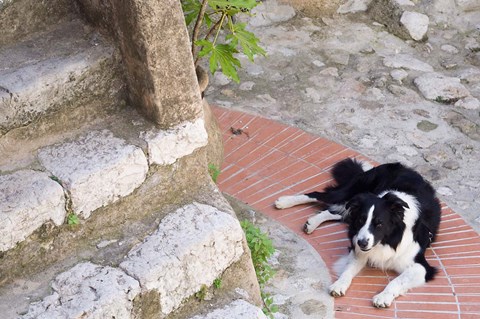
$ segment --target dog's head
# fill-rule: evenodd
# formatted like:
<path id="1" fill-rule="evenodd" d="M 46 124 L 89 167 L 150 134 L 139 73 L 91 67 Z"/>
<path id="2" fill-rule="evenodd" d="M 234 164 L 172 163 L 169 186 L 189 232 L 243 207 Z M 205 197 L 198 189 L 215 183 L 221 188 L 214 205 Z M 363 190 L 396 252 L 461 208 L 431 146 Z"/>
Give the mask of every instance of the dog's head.
<path id="1" fill-rule="evenodd" d="M 365 252 L 371 249 L 379 243 L 388 244 L 395 249 L 401 239 L 405 225 L 403 221 L 405 209 L 409 208 L 407 203 L 392 193 L 387 193 L 381 197 L 370 193 L 363 193 L 355 196 L 347 203 L 346 207 L 349 213 L 345 220 L 349 225 L 349 237 L 351 240 L 353 248 L 357 248 Z"/>

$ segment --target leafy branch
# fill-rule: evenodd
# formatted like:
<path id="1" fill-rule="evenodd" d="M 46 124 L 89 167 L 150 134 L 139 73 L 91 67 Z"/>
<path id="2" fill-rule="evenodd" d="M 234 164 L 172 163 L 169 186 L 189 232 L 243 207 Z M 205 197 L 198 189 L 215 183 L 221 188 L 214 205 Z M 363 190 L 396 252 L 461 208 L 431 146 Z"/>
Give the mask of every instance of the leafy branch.
<path id="1" fill-rule="evenodd" d="M 195 21 L 191 34 L 192 48 L 192 53 L 196 67 L 201 58 L 209 58 L 209 70 L 213 75 L 219 68 L 228 77 L 239 83 L 238 70 L 241 66 L 240 62 L 234 55 L 241 52 L 247 56 L 249 60 L 253 62 L 255 55 L 266 55 L 266 51 L 258 45 L 259 39 L 251 32 L 246 30 L 246 23 L 235 23 L 235 17 L 239 14 L 244 14 L 251 15 L 250 11 L 259 4 L 256 0 L 182 0 L 182 6 L 187 26 Z M 220 35 L 221 31 L 225 31 L 225 35 L 220 42 Z"/>

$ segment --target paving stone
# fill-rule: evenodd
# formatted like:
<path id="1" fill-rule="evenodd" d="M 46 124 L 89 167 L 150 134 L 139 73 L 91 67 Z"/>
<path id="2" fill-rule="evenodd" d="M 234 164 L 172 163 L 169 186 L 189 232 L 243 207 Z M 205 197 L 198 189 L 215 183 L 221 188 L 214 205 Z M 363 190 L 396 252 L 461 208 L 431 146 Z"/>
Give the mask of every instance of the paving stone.
<path id="1" fill-rule="evenodd" d="M 238 221 L 234 217 L 211 206 L 194 203 L 183 207 L 165 217 L 161 222 L 157 230 L 141 244 L 130 251 L 126 260 L 119 266 L 140 282 L 142 289 L 147 290 L 156 289 L 160 295 L 161 311 L 166 315 L 178 307 L 184 299 L 199 291 L 202 285 L 210 286 L 220 274 L 243 254 L 242 242 L 243 232 Z"/>
<path id="2" fill-rule="evenodd" d="M 456 108 L 457 107 L 461 107 L 467 109 L 475 110 L 479 108 L 480 108 L 480 101 L 477 99 L 471 96 L 469 96 L 459 100 L 455 103 Z"/>
<path id="3" fill-rule="evenodd" d="M 153 130 L 143 133 L 142 136 L 148 144 L 149 164 L 166 165 L 173 164 L 177 159 L 190 154 L 198 148 L 201 147 L 206 146 L 208 142 L 208 136 L 204 125 L 204 120 L 200 118 L 193 122 L 186 122 L 169 130 Z"/>
<path id="4" fill-rule="evenodd" d="M 129 195 L 145 180 L 148 169 L 147 160 L 142 150 L 138 147 L 127 144 L 124 140 L 114 137 L 110 131 L 105 130 L 101 131 L 93 131 L 73 141 L 47 147 L 40 150 L 38 156 L 41 164 L 57 178 L 60 179 L 69 192 L 73 203 L 72 208 L 79 215 L 84 218 L 88 218 L 94 209 L 113 203 L 121 197 Z"/>
<path id="5" fill-rule="evenodd" d="M 447 44 L 444 44 L 440 46 L 441 50 L 451 54 L 457 54 L 459 51 L 455 46 Z"/>
<path id="6" fill-rule="evenodd" d="M 395 68 L 401 68 L 425 72 L 433 72 L 433 67 L 427 63 L 419 60 L 408 54 L 396 54 L 396 55 L 385 57 L 383 61 L 384 65 L 388 67 Z"/>
<path id="7" fill-rule="evenodd" d="M 422 94 L 426 99 L 443 102 L 456 101 L 459 99 L 469 96 L 470 94 L 466 87 L 461 84 L 459 78 L 452 77 L 448 77 L 438 73 L 428 73 L 420 76 L 415 79 L 414 82 L 417 87 Z"/>
<path id="8" fill-rule="evenodd" d="M 366 11 L 371 0 L 349 0 L 344 3 L 344 4 L 340 5 L 338 9 L 337 8 L 337 13 L 341 14 L 352 13 L 361 12 Z"/>
<path id="9" fill-rule="evenodd" d="M 419 41 L 423 40 L 426 35 L 428 30 L 429 20 L 428 16 L 416 12 L 404 11 L 401 17 L 400 21 L 405 27 L 408 31 L 413 40 Z"/>
<path id="10" fill-rule="evenodd" d="M 79 264 L 67 271 L 57 276 L 52 284 L 53 293 L 42 300 L 31 304 L 27 313 L 20 318 L 25 319 L 31 319 L 35 318 L 42 319 L 62 319 L 77 318 L 100 319 L 106 318 L 127 319 L 132 318 L 131 313 L 133 306 L 133 300 L 140 291 L 140 287 L 138 281 L 129 276 L 119 269 L 110 267 L 105 267 L 87 262 Z"/>
<path id="11" fill-rule="evenodd" d="M 61 186 L 56 182 L 51 179 L 47 173 L 30 170 L 22 170 L 6 175 L 0 175 L 0 251 L 5 251 L 15 246 L 17 242 L 22 241 L 47 221 L 51 221 L 56 225 L 60 225 L 64 222 L 66 213 L 64 192 Z"/>
<path id="12" fill-rule="evenodd" d="M 254 8 L 251 12 L 255 15 L 249 20 L 249 24 L 256 27 L 263 26 L 267 26 L 275 23 L 287 21 L 294 17 L 296 13 L 293 7 L 289 5 L 283 4 L 278 4 L 276 0 L 272 0 L 263 2 Z"/>
<path id="13" fill-rule="evenodd" d="M 220 309 L 215 310 L 206 315 L 202 316 L 198 315 L 189 319 L 226 319 L 224 318 L 233 319 L 267 319 L 267 318 L 261 309 L 245 301 L 240 299 L 241 300 L 236 300 L 231 303 Z"/>
<path id="14" fill-rule="evenodd" d="M 390 73 L 391 77 L 395 80 L 400 83 L 408 76 L 408 72 L 402 69 L 395 69 L 397 70 L 392 70 Z"/>

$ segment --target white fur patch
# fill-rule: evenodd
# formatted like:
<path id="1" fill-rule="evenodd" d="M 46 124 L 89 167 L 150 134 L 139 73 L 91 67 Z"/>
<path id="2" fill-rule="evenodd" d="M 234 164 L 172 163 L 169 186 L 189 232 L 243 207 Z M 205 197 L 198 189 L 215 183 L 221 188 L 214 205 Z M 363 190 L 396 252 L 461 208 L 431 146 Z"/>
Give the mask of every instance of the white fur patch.
<path id="1" fill-rule="evenodd" d="M 304 231 L 308 234 L 310 234 L 323 223 L 327 221 L 335 220 L 339 220 L 343 217 L 342 216 L 337 214 L 333 214 L 329 211 L 328 210 L 324 210 L 313 216 L 308 219 L 304 226 Z"/>
<path id="2" fill-rule="evenodd" d="M 294 195 L 292 196 L 283 196 L 278 198 L 275 202 L 275 204 L 276 208 L 280 209 L 284 209 L 292 207 L 298 205 L 309 203 L 313 203 L 317 202 L 317 200 L 313 198 L 309 197 L 305 195 Z"/>
<path id="3" fill-rule="evenodd" d="M 373 247 L 374 241 L 374 237 L 372 233 L 371 233 L 369 229 L 371 225 L 373 218 L 373 212 L 375 208 L 374 204 L 370 209 L 369 208 L 367 219 L 365 223 L 358 233 L 353 239 L 354 245 L 358 245 L 357 241 L 366 240 L 368 244 L 367 245 L 364 249 L 365 251 L 369 250 Z"/>
<path id="4" fill-rule="evenodd" d="M 373 301 L 374 306 L 380 308 L 389 307 L 395 298 L 406 293 L 409 289 L 423 285 L 425 282 L 425 277 L 426 271 L 424 267 L 419 264 L 415 263 L 404 271 L 397 277 L 388 284 L 387 286 L 381 293 L 374 296 Z"/>

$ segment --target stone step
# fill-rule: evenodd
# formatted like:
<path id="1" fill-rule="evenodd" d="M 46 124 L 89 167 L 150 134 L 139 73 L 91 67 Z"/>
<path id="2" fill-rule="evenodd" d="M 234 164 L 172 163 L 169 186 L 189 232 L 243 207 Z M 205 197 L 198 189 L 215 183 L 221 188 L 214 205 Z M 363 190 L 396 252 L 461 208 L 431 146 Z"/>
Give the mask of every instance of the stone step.
<path id="1" fill-rule="evenodd" d="M 81 132 L 76 136 L 52 145 L 38 145 L 37 149 L 32 151 L 34 157 L 25 164 L 12 167 L 13 172 L 2 171 L 0 166 L 0 218 L 2 222 L 0 228 L 0 252 L 10 249 L 33 233 L 46 222 L 51 220 L 57 226 L 63 224 L 67 214 L 74 214 L 85 220 L 97 209 L 109 205 L 130 194 L 144 182 L 150 167 L 157 164 L 170 165 L 199 148 L 207 145 L 208 137 L 203 118 L 192 123 L 188 122 L 166 131 L 158 129 L 153 125 L 144 120 L 134 110 L 126 110 L 110 117 L 110 121 L 105 121 L 94 127 Z"/>
<path id="2" fill-rule="evenodd" d="M 223 319 L 227 318 L 232 319 L 265 319 L 267 318 L 260 308 L 249 303 L 241 299 L 239 299 L 221 308 L 213 310 L 213 311 L 206 315 L 198 315 L 190 319 Z"/>
<path id="3" fill-rule="evenodd" d="M 97 106 L 89 112 L 102 112 L 100 105 L 119 101 L 118 97 L 123 88 L 119 66 L 119 56 L 113 46 L 97 32 L 87 26 L 81 21 L 77 19 L 52 26 L 46 31 L 32 35 L 23 41 L 0 47 L 0 136 L 15 128 L 22 127 L 34 122 L 55 112 L 63 112 L 64 116 L 61 120 L 68 127 L 68 118 L 75 114 L 72 110 L 79 107 L 84 107 L 92 103 Z M 59 119 L 58 115 L 55 120 Z"/>
<path id="4" fill-rule="evenodd" d="M 226 269 L 239 260 L 244 253 L 243 245 L 244 235 L 239 223 L 231 212 L 226 212 L 212 206 L 194 202 L 178 209 L 165 217 L 155 231 L 129 252 L 122 263 L 117 267 L 106 266 L 87 262 L 82 262 L 55 277 L 50 284 L 53 292 L 45 296 L 40 300 L 30 303 L 28 310 L 19 317 L 24 319 L 37 318 L 132 318 L 132 314 L 139 311 L 139 299 L 147 295 L 160 305 L 158 317 L 163 318 L 181 306 L 182 302 L 200 290 L 203 285 L 211 286 L 216 278 L 219 278 Z M 265 318 L 261 310 L 245 301 L 236 301 L 223 309 L 215 311 L 205 317 L 197 316 L 193 318 L 227 318 L 220 315 L 233 314 L 228 318 Z"/>

